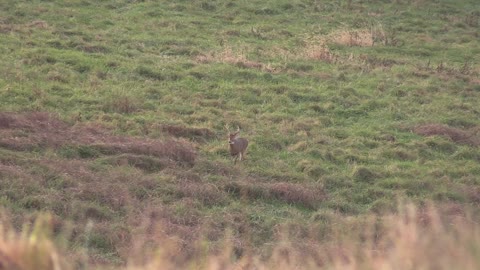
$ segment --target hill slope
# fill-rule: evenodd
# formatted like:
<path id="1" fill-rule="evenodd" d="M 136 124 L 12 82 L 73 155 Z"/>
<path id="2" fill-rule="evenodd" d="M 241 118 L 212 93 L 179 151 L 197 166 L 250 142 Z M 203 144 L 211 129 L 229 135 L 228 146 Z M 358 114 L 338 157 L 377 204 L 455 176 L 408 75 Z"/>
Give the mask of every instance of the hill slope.
<path id="1" fill-rule="evenodd" d="M 215 242 L 223 237 L 226 229 L 231 229 L 238 253 L 250 246 L 267 251 L 280 224 L 289 224 L 295 228 L 298 239 L 309 237 L 303 233 L 314 226 L 320 231 L 319 240 L 328 239 L 334 217 L 338 215 L 357 217 L 370 212 L 386 213 L 394 210 L 398 198 L 407 198 L 419 204 L 431 199 L 448 204 L 477 205 L 480 199 L 480 129 L 479 32 L 480 8 L 475 1 L 369 1 L 169 1 L 6 1 L 0 3 L 0 172 L 0 200 L 18 225 L 39 211 L 52 211 L 57 231 L 72 230 L 67 237 L 72 251 L 87 247 L 94 262 L 122 263 L 128 258 L 132 242 L 155 224 L 161 224 L 165 233 L 180 238 L 186 251 L 197 238 Z M 239 127 L 251 143 L 245 161 L 234 166 L 229 158 L 224 127 Z"/>

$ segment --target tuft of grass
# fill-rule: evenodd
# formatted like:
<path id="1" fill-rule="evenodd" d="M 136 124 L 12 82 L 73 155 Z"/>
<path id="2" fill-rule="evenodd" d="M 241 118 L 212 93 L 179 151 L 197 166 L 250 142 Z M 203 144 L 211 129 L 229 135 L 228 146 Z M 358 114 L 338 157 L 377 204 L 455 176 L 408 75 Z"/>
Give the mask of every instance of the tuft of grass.
<path id="1" fill-rule="evenodd" d="M 72 269 L 67 261 L 58 251 L 51 239 L 51 231 L 52 217 L 48 215 L 44 215 L 37 218 L 31 229 L 25 226 L 22 233 L 16 232 L 13 228 L 9 227 L 9 220 L 3 216 L 0 231 L 0 251 L 2 255 L 0 259 L 0 263 L 4 269 L 21 270 L 28 270 L 32 269 L 47 270 Z"/>
<path id="2" fill-rule="evenodd" d="M 375 181 L 379 176 L 379 174 L 375 172 L 368 168 L 364 167 L 359 167 L 355 169 L 353 173 L 353 178 L 358 181 L 362 182 L 371 183 L 375 182 Z"/>

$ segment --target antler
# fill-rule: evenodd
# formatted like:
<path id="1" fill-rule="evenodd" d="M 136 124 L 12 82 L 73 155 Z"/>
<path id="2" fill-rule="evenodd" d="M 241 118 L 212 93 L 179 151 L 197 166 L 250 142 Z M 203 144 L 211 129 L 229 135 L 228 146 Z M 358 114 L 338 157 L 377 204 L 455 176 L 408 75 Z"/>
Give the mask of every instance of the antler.
<path id="1" fill-rule="evenodd" d="M 225 123 L 224 127 L 227 132 L 231 133 L 228 125 L 226 124 Z M 237 126 L 237 130 L 233 133 L 231 134 L 238 134 L 240 132 L 240 128 L 241 127 Z"/>
<path id="2" fill-rule="evenodd" d="M 238 127 L 237 125 L 237 130 L 233 133 L 231 134 L 237 135 L 240 131 L 239 125 Z"/>

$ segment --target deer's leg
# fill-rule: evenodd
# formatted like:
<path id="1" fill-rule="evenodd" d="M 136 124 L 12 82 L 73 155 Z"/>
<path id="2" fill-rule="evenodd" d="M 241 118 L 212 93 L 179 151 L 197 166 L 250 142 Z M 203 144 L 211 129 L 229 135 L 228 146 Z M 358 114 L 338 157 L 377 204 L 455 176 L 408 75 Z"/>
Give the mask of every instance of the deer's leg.
<path id="1" fill-rule="evenodd" d="M 235 155 L 234 158 L 234 166 L 236 164 L 238 157 L 238 155 Z"/>
<path id="2" fill-rule="evenodd" d="M 240 161 L 244 160 L 243 159 L 243 153 L 241 152 L 240 151 L 239 156 Z"/>

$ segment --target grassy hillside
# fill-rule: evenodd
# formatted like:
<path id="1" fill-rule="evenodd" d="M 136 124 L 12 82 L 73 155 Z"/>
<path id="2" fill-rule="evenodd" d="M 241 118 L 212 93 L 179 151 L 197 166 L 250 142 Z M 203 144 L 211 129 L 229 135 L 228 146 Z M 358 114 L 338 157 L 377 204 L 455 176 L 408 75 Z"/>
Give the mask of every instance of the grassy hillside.
<path id="1" fill-rule="evenodd" d="M 267 256 L 278 239 L 279 228 L 287 227 L 299 242 L 313 237 L 320 243 L 332 240 L 332 230 L 362 224 L 364 215 L 395 212 L 397 201 L 406 198 L 420 205 L 431 200 L 443 205 L 477 207 L 480 200 L 480 7 L 475 0 L 449 1 L 269 1 L 24 1 L 2 0 L 0 4 L 0 159 L 0 202 L 18 228 L 40 212 L 50 211 L 57 241 L 65 244 L 67 250 L 87 263 L 116 265 L 125 263 L 131 255 L 133 242 L 142 246 L 136 250 L 149 250 L 158 243 L 156 230 L 180 243 L 178 249 L 187 259 L 195 253 L 191 243 L 200 239 L 213 251 L 229 230 L 236 255 L 251 249 Z M 228 152 L 225 125 L 242 128 L 242 135 L 250 140 L 247 160 L 234 166 Z M 350 221 L 336 223 L 340 217 Z"/>

